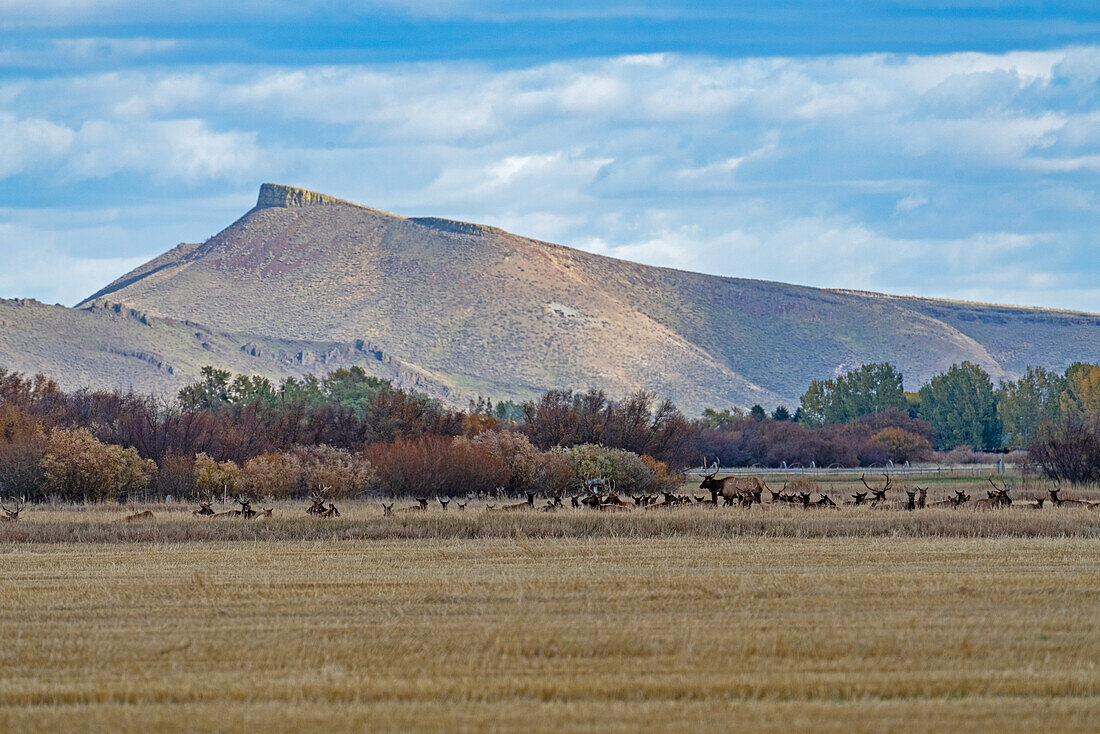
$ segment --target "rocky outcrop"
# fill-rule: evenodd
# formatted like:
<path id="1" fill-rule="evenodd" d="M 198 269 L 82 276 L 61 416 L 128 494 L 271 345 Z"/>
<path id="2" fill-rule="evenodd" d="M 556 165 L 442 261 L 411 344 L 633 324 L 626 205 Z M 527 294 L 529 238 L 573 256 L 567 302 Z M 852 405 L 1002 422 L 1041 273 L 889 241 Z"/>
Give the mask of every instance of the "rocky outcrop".
<path id="1" fill-rule="evenodd" d="M 274 207 L 292 208 L 323 204 L 345 204 L 350 203 L 334 197 L 291 186 L 267 183 L 261 185 L 257 202 L 257 208 Z"/>

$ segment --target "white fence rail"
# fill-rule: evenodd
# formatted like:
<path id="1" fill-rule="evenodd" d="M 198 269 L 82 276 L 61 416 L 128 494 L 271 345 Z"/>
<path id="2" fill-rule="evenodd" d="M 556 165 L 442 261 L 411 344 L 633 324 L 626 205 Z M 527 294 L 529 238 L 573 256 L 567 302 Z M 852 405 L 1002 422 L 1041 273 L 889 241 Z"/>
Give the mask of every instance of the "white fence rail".
<path id="1" fill-rule="evenodd" d="M 855 479 L 864 474 L 870 477 L 878 476 L 885 472 L 893 476 L 921 476 L 930 475 L 982 477 L 992 475 L 1000 476 L 1014 467 L 1001 462 L 996 464 L 978 464 L 931 466 L 919 466 L 897 465 L 858 467 L 841 467 L 837 466 L 825 467 L 804 467 L 799 465 L 775 467 L 721 467 L 720 476 L 833 477 L 848 477 Z M 703 476 L 707 471 L 700 467 L 684 472 L 690 476 Z"/>

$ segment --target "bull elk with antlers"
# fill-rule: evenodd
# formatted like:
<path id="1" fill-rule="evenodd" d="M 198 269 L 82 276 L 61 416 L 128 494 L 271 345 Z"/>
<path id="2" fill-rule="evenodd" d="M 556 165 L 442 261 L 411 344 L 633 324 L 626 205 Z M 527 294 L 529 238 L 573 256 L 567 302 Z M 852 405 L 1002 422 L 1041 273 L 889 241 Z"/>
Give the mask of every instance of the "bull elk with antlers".
<path id="1" fill-rule="evenodd" d="M 865 480 L 865 476 L 861 474 L 860 481 L 868 491 L 872 494 L 872 498 L 869 503 L 871 507 L 875 507 L 886 501 L 886 494 L 890 488 L 891 482 L 891 478 L 887 473 L 882 473 L 886 480 L 884 485 L 880 488 L 871 487 Z"/>
<path id="2" fill-rule="evenodd" d="M 756 477 L 742 477 L 728 476 L 718 480 L 717 475 L 720 470 L 720 461 L 717 457 L 713 469 L 705 474 L 699 488 L 711 492 L 712 500 L 716 505 L 719 495 L 723 498 L 726 506 L 731 506 L 736 502 L 744 506 L 749 506 L 754 503 L 758 503 L 762 492 L 769 489 L 764 481 Z M 704 467 L 707 460 L 704 456 Z"/>
<path id="3" fill-rule="evenodd" d="M 21 497 L 18 504 L 14 508 L 10 508 L 3 504 L 0 504 L 0 509 L 4 514 L 0 516 L 0 522 L 15 522 L 19 521 L 19 517 L 25 506 L 25 497 Z"/>
<path id="4" fill-rule="evenodd" d="M 329 487 L 326 486 L 310 494 L 311 506 L 305 511 L 309 515 L 326 518 L 340 517 L 339 510 L 330 501 L 326 507 L 325 500 Z"/>

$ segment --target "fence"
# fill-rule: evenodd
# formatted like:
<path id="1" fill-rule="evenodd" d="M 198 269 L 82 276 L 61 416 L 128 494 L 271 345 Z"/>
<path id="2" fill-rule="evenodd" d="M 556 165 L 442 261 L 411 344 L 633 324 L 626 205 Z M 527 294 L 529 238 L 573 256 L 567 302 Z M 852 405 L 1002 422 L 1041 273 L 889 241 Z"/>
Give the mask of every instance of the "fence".
<path id="1" fill-rule="evenodd" d="M 858 479 L 860 475 L 877 476 L 886 473 L 892 476 L 919 476 L 934 475 L 964 477 L 986 477 L 991 475 L 1002 476 L 1010 469 L 1016 468 L 1001 461 L 995 464 L 975 464 L 924 466 L 896 465 L 874 465 L 866 467 L 842 467 L 838 466 L 822 467 L 797 465 L 774 467 L 765 467 L 759 466 L 722 468 L 720 474 L 724 476 L 825 477 L 840 477 Z M 687 470 L 686 475 L 700 477 L 708 472 L 702 468 Z"/>

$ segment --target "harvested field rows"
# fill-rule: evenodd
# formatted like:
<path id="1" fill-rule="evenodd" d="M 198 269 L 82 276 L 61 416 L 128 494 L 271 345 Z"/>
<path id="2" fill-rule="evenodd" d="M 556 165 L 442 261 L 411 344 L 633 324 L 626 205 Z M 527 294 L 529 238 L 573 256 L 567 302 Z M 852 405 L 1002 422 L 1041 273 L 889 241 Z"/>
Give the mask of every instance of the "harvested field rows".
<path id="1" fill-rule="evenodd" d="M 268 732 L 338 729 L 592 731 L 680 730 L 957 731 L 1094 731 L 1100 708 L 1100 545 L 1086 538 L 752 537 L 540 538 L 517 534 L 508 538 L 88 545 L 3 543 L 0 566 L 0 731 L 203 731 L 262 728 Z"/>

